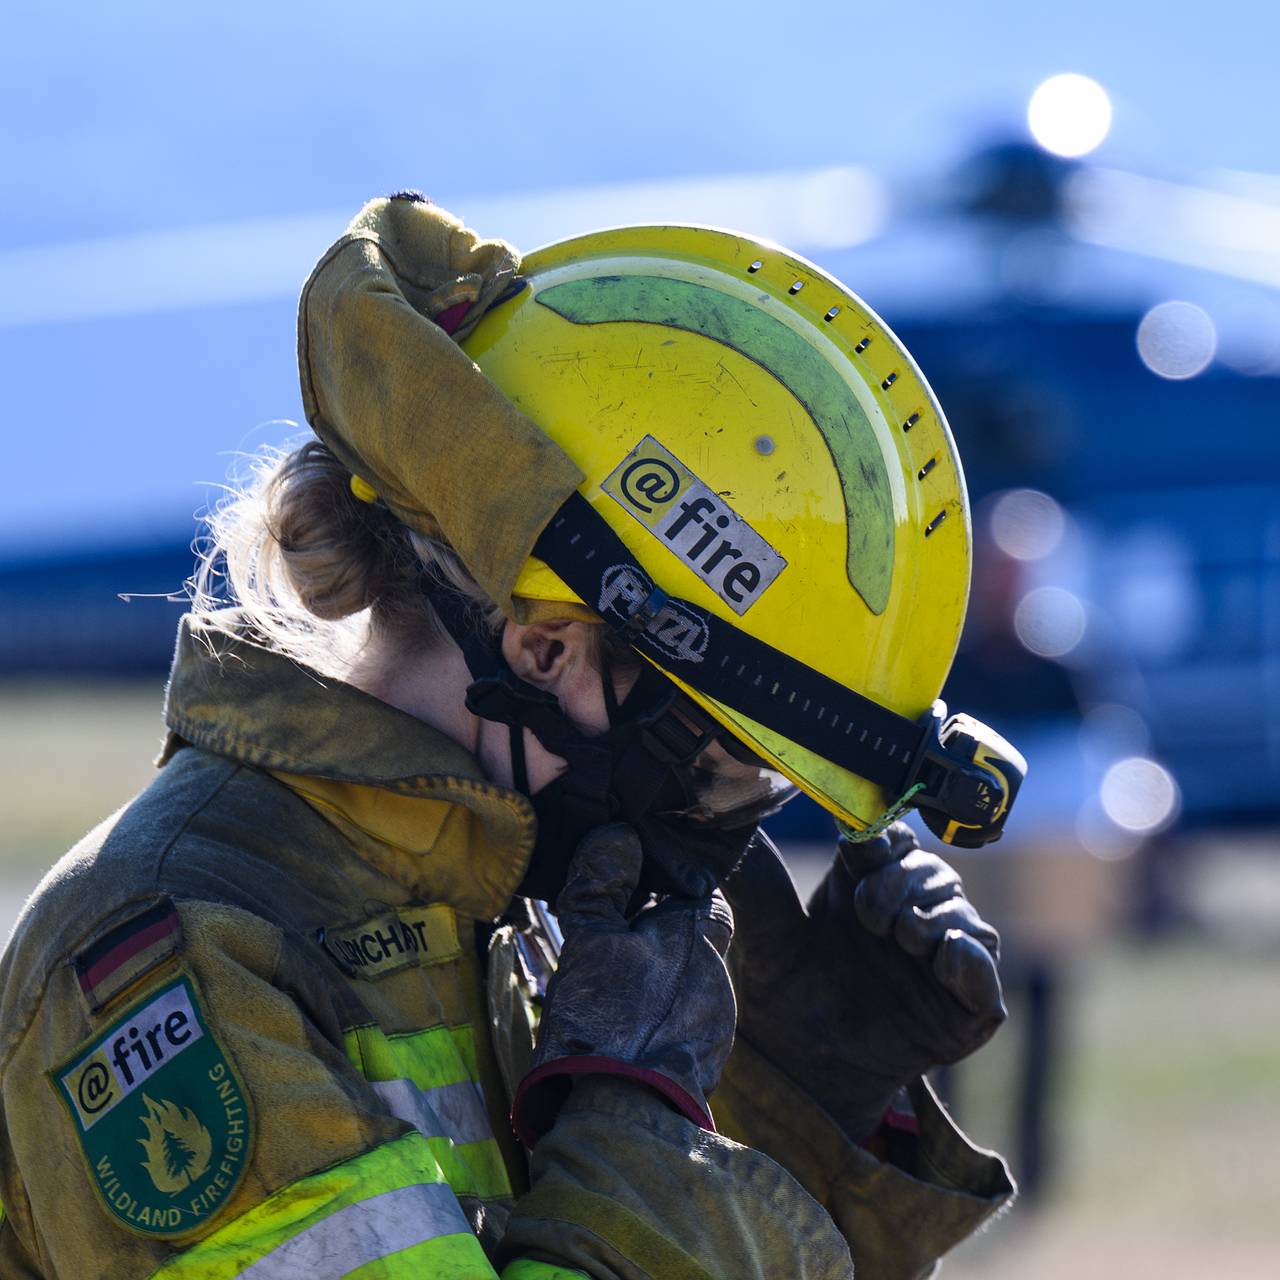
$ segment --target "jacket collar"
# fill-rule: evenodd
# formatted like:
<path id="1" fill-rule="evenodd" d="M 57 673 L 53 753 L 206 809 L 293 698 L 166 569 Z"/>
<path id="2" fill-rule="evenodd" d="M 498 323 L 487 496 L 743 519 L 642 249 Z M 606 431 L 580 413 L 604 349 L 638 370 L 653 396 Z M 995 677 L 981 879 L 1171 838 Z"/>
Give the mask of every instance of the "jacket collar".
<path id="1" fill-rule="evenodd" d="M 182 618 L 166 697 L 165 720 L 172 734 L 160 761 L 168 760 L 181 741 L 274 773 L 309 800 L 337 810 L 349 820 L 338 823 L 365 858 L 393 865 L 398 879 L 406 879 L 406 853 L 430 860 L 422 868 L 435 892 L 465 913 L 481 918 L 496 916 L 506 907 L 526 870 L 537 824 L 529 801 L 519 793 L 487 781 L 473 755 L 435 728 L 339 680 L 318 674 L 286 657 L 188 616 Z M 470 815 L 468 838 L 432 841 L 441 828 L 440 801 L 462 807 Z M 415 811 L 421 811 L 420 840 L 405 842 Z M 368 789 L 389 793 L 380 805 Z"/>

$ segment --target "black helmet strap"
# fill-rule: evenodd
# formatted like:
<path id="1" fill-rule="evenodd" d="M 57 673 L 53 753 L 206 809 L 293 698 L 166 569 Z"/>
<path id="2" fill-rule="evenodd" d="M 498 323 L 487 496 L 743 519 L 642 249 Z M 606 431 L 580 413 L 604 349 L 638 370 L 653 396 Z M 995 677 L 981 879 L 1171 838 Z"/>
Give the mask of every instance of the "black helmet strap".
<path id="1" fill-rule="evenodd" d="M 1009 759 L 992 768 L 981 743 L 971 735 L 954 733 L 941 700 L 915 722 L 826 676 L 731 623 L 659 588 L 614 530 L 581 493 L 573 493 L 535 542 L 534 552 L 627 643 L 688 686 L 779 733 L 783 737 L 911 802 L 923 810 L 935 810 L 951 822 L 946 831 L 965 830 L 964 842 L 976 846 L 998 838 L 1021 779 L 1019 764 Z"/>
<path id="2" fill-rule="evenodd" d="M 611 727 L 606 734 L 587 738 L 564 712 L 555 696 L 518 677 L 502 657 L 499 641 L 483 634 L 473 606 L 452 587 L 425 578 L 424 588 L 445 628 L 462 651 L 473 680 L 466 693 L 466 707 L 478 717 L 510 727 L 513 775 L 517 788 L 527 795 L 529 788 L 522 731 L 527 728 L 551 752 L 569 762 L 564 782 L 566 798 L 590 827 L 614 820 L 632 821 L 657 808 L 677 809 L 695 803 L 686 769 L 705 748 L 726 732 L 648 663 L 620 708 L 607 671 L 601 676 Z"/>

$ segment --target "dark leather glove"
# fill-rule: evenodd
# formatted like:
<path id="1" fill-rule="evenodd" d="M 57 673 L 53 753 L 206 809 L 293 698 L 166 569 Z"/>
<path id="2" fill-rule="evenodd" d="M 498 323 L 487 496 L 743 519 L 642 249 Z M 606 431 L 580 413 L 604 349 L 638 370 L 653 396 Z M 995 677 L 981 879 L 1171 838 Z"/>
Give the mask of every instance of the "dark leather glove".
<path id="1" fill-rule="evenodd" d="M 739 1033 L 818 1101 L 857 1142 L 874 1132 L 898 1089 L 932 1067 L 958 1061 L 986 1043 L 1006 1017 L 998 973 L 999 937 L 965 898 L 959 876 L 937 855 L 918 849 L 912 829 L 898 822 L 883 836 L 857 844 L 841 839 L 836 857 L 805 911 L 776 849 L 763 835 L 754 840 L 742 864 L 723 885 L 738 920 L 732 967 L 740 1008 Z"/>
<path id="2" fill-rule="evenodd" d="M 732 912 L 719 892 L 700 899 L 671 897 L 629 919 L 625 912 L 640 875 L 643 854 L 635 829 L 619 824 L 592 831 L 579 847 L 556 905 L 564 943 L 546 998 L 531 1067 L 516 1091 L 511 1120 L 518 1136 L 530 1147 L 551 1127 L 575 1075 L 600 1074 L 632 1078 L 651 1086 L 682 1114 L 703 1128 L 715 1130 L 707 1102 L 732 1047 L 736 1017 L 734 994 L 724 962 L 733 930 Z"/>

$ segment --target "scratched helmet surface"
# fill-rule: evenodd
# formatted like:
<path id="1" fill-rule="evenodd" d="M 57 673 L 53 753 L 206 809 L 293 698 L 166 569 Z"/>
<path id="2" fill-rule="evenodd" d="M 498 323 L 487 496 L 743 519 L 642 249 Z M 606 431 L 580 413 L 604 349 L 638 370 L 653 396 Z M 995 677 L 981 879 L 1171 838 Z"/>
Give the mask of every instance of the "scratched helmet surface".
<path id="1" fill-rule="evenodd" d="M 913 720 L 930 708 L 949 671 L 967 607 L 972 538 L 963 476 L 951 434 L 935 397 L 901 342 L 856 295 L 812 264 L 771 244 L 724 231 L 686 225 L 610 229 L 553 244 L 524 259 L 527 288 L 489 313 L 463 346 L 513 402 L 565 449 L 587 476 L 581 491 L 662 589 L 720 616 L 825 675 Z M 691 697 L 837 817 L 863 829 L 899 798 L 682 683 Z M 515 593 L 530 599 L 579 602 L 579 598 L 545 563 L 529 560 Z"/>

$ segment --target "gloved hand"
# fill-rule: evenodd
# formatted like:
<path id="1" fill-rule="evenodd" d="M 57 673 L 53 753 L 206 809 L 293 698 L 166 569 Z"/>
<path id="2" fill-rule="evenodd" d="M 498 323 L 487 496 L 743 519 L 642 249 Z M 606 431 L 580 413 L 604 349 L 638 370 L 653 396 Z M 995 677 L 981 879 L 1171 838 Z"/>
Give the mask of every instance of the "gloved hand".
<path id="1" fill-rule="evenodd" d="M 856 843 L 841 839 L 835 859 L 805 911 L 775 847 L 760 835 L 724 887 L 739 925 L 731 964 L 740 1007 L 740 1034 L 816 1099 L 855 1141 L 875 1132 L 897 1090 L 930 1068 L 960 1060 L 984 1044 L 1006 1018 L 998 972 L 999 938 L 964 896 L 959 876 L 942 858 L 918 848 L 911 828 L 897 822 L 881 837 Z"/>
<path id="2" fill-rule="evenodd" d="M 576 1074 L 601 1074 L 633 1078 L 652 1087 L 682 1114 L 705 1129 L 715 1130 L 707 1102 L 731 1049 L 736 1019 L 734 996 L 724 961 L 733 930 L 732 912 L 719 892 L 700 899 L 671 897 L 629 919 L 624 912 L 641 873 L 642 853 L 639 837 L 631 826 L 617 824 L 592 831 L 579 847 L 556 905 L 564 943 L 543 1011 L 531 1068 L 516 1091 L 512 1112 L 513 1128 L 529 1148 L 551 1127 Z"/>

